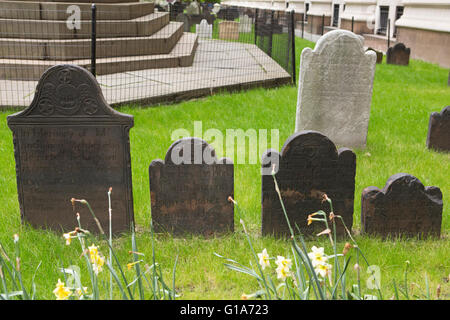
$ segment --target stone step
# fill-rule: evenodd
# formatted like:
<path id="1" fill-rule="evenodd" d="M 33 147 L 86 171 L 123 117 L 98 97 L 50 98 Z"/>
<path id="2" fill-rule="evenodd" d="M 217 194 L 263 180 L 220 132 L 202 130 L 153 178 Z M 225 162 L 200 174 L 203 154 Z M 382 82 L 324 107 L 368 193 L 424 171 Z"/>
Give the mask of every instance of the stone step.
<path id="1" fill-rule="evenodd" d="M 64 60 L 89 59 L 91 55 L 91 39 L 59 40 L 15 39 L 4 38 L 0 40 L 0 58 L 38 60 Z M 183 22 L 171 22 L 151 36 L 137 37 L 105 38 L 97 39 L 96 46 L 96 54 L 97 58 L 117 57 L 143 55 L 160 54 L 170 53 L 180 38 L 183 34 Z"/>
<path id="2" fill-rule="evenodd" d="M 42 39 L 82 39 L 91 38 L 91 21 L 81 21 L 79 29 L 69 29 L 65 21 L 43 20 L 9 19 L 0 19 L 0 38 Z M 97 21 L 96 28 L 97 38 L 132 37 L 152 35 L 169 23 L 169 12 L 155 12 L 142 17 L 130 20 L 105 20 Z"/>
<path id="3" fill-rule="evenodd" d="M 66 20 L 73 15 L 72 11 L 67 12 L 68 8 L 74 5 L 79 7 L 80 11 L 80 20 L 91 20 L 91 3 L 83 3 L 78 0 L 75 2 L 68 3 L 62 2 L 42 2 L 0 1 L 0 19 L 7 19 L 43 20 Z M 99 4 L 96 1 L 96 16 L 97 20 L 129 20 L 144 16 L 154 12 L 154 3 L 150 2 L 111 3 Z"/>
<path id="4" fill-rule="evenodd" d="M 126 57 L 103 58 L 96 61 L 96 71 L 97 75 L 113 74 L 121 72 L 161 68 L 167 68 L 186 67 L 192 65 L 198 43 L 198 38 L 196 34 L 188 33 L 184 33 L 181 37 L 170 53 L 166 54 L 149 55 Z M 75 64 L 90 69 L 91 61 L 88 59 L 64 61 L 34 60 L 0 59 L 0 80 L 38 80 L 45 70 L 54 65 L 61 64 Z"/>

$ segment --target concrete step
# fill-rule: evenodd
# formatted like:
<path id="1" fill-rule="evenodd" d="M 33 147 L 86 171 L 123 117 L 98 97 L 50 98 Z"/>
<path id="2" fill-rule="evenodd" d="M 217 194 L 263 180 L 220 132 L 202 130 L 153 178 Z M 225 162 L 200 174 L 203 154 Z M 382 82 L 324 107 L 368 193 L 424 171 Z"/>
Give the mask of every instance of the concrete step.
<path id="1" fill-rule="evenodd" d="M 91 10 L 91 3 L 83 3 L 78 1 L 69 3 L 59 2 L 43 2 L 3 1 L 0 2 L 0 19 L 7 19 L 43 20 L 61 20 L 65 21 L 73 15 L 72 11 L 67 12 L 68 8 L 74 5 L 79 7 L 80 11 L 80 20 L 90 20 L 92 15 Z M 96 16 L 97 20 L 129 20 L 144 16 L 154 12 L 154 3 L 150 2 L 113 3 L 96 3 Z"/>
<path id="2" fill-rule="evenodd" d="M 371 34 L 363 34 L 364 40 L 364 46 L 366 47 L 370 47 L 381 52 L 386 53 L 388 44 L 388 40 L 387 36 Z M 391 47 L 395 45 L 396 43 L 396 39 L 394 38 L 390 38 L 389 41 L 389 46 Z"/>
<path id="3" fill-rule="evenodd" d="M 198 38 L 196 34 L 188 33 L 184 33 L 181 37 L 170 53 L 166 54 L 148 55 L 125 57 L 102 58 L 96 60 L 96 75 L 102 75 L 130 71 L 160 68 L 170 68 L 191 66 L 193 61 L 198 44 Z M 87 59 L 64 61 L 34 60 L 0 59 L 0 80 L 38 80 L 45 70 L 54 65 L 61 64 L 76 64 L 90 70 L 91 61 Z"/>
<path id="4" fill-rule="evenodd" d="M 91 38 L 91 21 L 81 21 L 79 30 L 76 28 L 72 29 L 68 28 L 66 21 L 44 20 L 10 19 L 0 19 L 0 38 L 40 39 L 82 39 Z M 105 20 L 97 21 L 96 28 L 97 38 L 132 37 L 148 36 L 158 31 L 169 23 L 169 12 L 155 12 L 148 15 L 130 20 Z"/>
<path id="5" fill-rule="evenodd" d="M 16 39 L 4 38 L 0 40 L 0 58 L 36 60 L 66 60 L 89 59 L 91 55 L 91 39 L 59 40 Z M 97 58 L 101 58 L 131 56 L 169 53 L 183 34 L 183 22 L 171 22 L 151 36 L 137 37 L 105 38 L 97 39 L 96 46 L 96 54 Z"/>

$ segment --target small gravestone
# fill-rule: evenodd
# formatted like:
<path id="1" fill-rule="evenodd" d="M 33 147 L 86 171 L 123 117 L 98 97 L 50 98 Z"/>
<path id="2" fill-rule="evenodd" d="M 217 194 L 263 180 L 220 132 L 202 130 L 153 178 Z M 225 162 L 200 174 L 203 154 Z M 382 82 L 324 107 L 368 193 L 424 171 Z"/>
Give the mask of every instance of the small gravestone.
<path id="1" fill-rule="evenodd" d="M 219 23 L 219 39 L 228 40 L 238 40 L 239 38 L 239 24 L 238 22 L 230 21 L 223 21 Z"/>
<path id="2" fill-rule="evenodd" d="M 439 236 L 441 228 L 443 204 L 441 190 L 437 187 L 426 187 L 414 176 L 404 173 L 400 173 L 390 177 L 382 191 L 376 187 L 368 187 L 363 190 L 361 204 L 361 219 L 362 231 L 367 234 L 378 235 L 383 237 L 390 236 Z"/>
<path id="3" fill-rule="evenodd" d="M 410 54 L 410 48 L 406 48 L 406 46 L 402 43 L 398 43 L 391 47 L 389 48 L 386 54 L 386 63 L 389 64 L 402 65 L 406 66 L 409 64 Z"/>
<path id="4" fill-rule="evenodd" d="M 294 134 L 286 141 L 280 153 L 273 150 L 266 151 L 262 158 L 262 170 L 269 169 L 275 164 L 275 175 L 291 226 L 296 230 L 296 224 L 303 235 L 311 235 L 319 233 L 325 229 L 325 225 L 320 222 L 315 222 L 308 226 L 307 221 L 308 215 L 323 209 L 327 214 L 331 213 L 329 203 L 323 201 L 323 194 L 327 195 L 332 201 L 334 214 L 342 216 L 347 227 L 351 229 L 353 221 L 353 210 L 355 183 L 356 157 L 353 151 L 347 148 L 337 149 L 333 142 L 321 133 L 313 131 L 303 131 Z M 289 231 L 272 175 L 262 174 L 262 235 L 289 235 Z M 342 223 L 338 218 L 336 222 L 337 233 L 342 236 L 345 231 Z"/>
<path id="5" fill-rule="evenodd" d="M 378 51 L 374 49 L 369 47 L 366 51 L 371 50 L 375 52 L 377 57 L 376 62 L 378 64 L 382 63 L 383 57 L 383 53 L 380 51 Z"/>
<path id="6" fill-rule="evenodd" d="M 427 139 L 427 147 L 439 151 L 443 151 L 450 152 L 450 106 L 446 106 L 440 113 L 434 112 L 430 115 L 428 132 Z"/>
<path id="7" fill-rule="evenodd" d="M 307 48 L 303 49 L 301 56 L 296 121 L 295 131 L 308 130 L 313 130 L 321 132 L 332 140 L 336 145 L 363 149 L 366 145 L 375 68 L 376 64 L 376 54 L 372 51 L 365 52 L 360 37 L 349 31 L 343 30 L 335 30 L 327 33 L 318 40 L 314 50 Z"/>
<path id="8" fill-rule="evenodd" d="M 201 23 L 196 25 L 196 33 L 199 37 L 200 38 L 211 39 L 212 37 L 212 25 L 208 24 L 207 20 L 204 19 L 199 22 Z"/>
<path id="9" fill-rule="evenodd" d="M 181 13 L 177 15 L 176 20 L 178 22 L 183 22 L 184 33 L 185 32 L 189 32 L 190 30 L 190 20 L 189 16 L 183 13 Z"/>
<path id="10" fill-rule="evenodd" d="M 244 15 L 241 19 L 240 17 L 239 28 L 239 32 L 246 33 L 248 33 L 252 31 L 252 23 L 251 18 L 248 17 L 250 16 Z"/>
<path id="11" fill-rule="evenodd" d="M 198 234 L 209 236 L 215 233 L 225 233 L 234 229 L 234 208 L 228 197 L 233 197 L 234 189 L 233 165 L 231 161 L 225 158 L 217 160 L 214 149 L 201 139 L 195 138 L 185 138 L 176 141 L 169 147 L 164 160 L 153 160 L 149 168 L 151 203 L 151 212 L 153 224 L 156 232 L 167 232 L 179 235 L 187 233 Z"/>
<path id="12" fill-rule="evenodd" d="M 8 125 L 13 133 L 13 137 L 19 202 L 22 219 L 36 227 L 49 228 L 56 231 L 71 230 L 78 226 L 70 198 L 87 199 L 105 230 L 109 226 L 107 190 L 112 186 L 112 227 L 114 233 L 129 231 L 133 216 L 133 207 L 129 134 L 129 130 L 133 125 L 133 116 L 117 112 L 106 103 L 96 80 L 91 73 L 80 67 L 72 65 L 57 65 L 47 70 L 39 80 L 33 101 L 29 107 L 22 111 L 7 117 Z M 75 210 L 80 213 L 82 227 L 92 232 L 98 232 L 97 227 L 86 206 L 78 204 Z"/>

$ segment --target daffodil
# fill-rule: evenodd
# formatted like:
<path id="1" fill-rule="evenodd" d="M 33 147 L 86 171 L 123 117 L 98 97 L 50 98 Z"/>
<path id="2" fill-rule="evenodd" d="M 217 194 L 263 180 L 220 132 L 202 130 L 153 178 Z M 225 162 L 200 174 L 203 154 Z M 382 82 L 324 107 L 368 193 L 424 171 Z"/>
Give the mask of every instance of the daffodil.
<path id="1" fill-rule="evenodd" d="M 325 264 L 328 259 L 328 258 L 324 253 L 324 248 L 322 247 L 318 248 L 315 246 L 314 246 L 311 248 L 312 252 L 308 253 L 308 256 L 311 260 L 313 267 L 315 267 L 320 264 Z"/>
<path id="2" fill-rule="evenodd" d="M 291 259 L 286 259 L 285 257 L 281 256 L 277 256 L 277 260 L 275 262 L 279 268 L 284 267 L 282 268 L 287 268 L 287 270 L 288 272 L 292 265 L 292 263 Z"/>
<path id="3" fill-rule="evenodd" d="M 331 272 L 331 265 L 327 263 L 322 263 L 324 264 L 317 264 L 315 267 L 315 271 L 317 275 L 319 275 L 324 278 Z"/>
<path id="4" fill-rule="evenodd" d="M 94 272 L 97 274 L 102 271 L 102 266 L 104 265 L 105 259 L 101 256 L 100 255 L 98 251 L 98 247 L 97 247 L 93 244 L 92 246 L 88 247 L 90 258 Z"/>
<path id="5" fill-rule="evenodd" d="M 70 290 L 66 287 L 65 286 L 64 282 L 61 282 L 61 280 L 59 278 L 58 281 L 56 285 L 56 287 L 53 291 L 58 301 L 59 300 L 66 300 L 72 294 L 71 290 Z"/>
<path id="6" fill-rule="evenodd" d="M 265 247 L 261 253 L 258 253 L 259 260 L 259 264 L 260 264 L 263 270 L 267 267 L 270 267 L 270 263 L 269 256 Z"/>
<path id="7" fill-rule="evenodd" d="M 277 278 L 283 280 L 283 281 L 288 277 L 290 276 L 289 268 L 284 266 L 279 266 L 276 270 L 277 274 Z"/>
<path id="8" fill-rule="evenodd" d="M 144 260 L 140 260 L 138 261 L 137 261 L 130 263 L 127 264 L 127 269 L 130 270 L 131 270 L 132 267 L 137 264 L 143 261 Z"/>

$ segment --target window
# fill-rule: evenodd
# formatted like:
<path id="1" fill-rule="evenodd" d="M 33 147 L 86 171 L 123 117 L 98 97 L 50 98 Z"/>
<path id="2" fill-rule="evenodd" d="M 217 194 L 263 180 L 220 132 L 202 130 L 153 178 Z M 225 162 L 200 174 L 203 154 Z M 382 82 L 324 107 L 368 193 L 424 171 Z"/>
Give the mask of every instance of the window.
<path id="1" fill-rule="evenodd" d="M 388 21 L 389 11 L 389 6 L 380 6 L 380 22 L 379 27 L 376 34 L 385 35 L 387 34 Z"/>
<path id="2" fill-rule="evenodd" d="M 395 20 L 398 20 L 403 14 L 404 7 L 402 6 L 397 6 L 396 9 L 396 13 Z M 393 36 L 396 37 L 397 33 L 397 29 L 394 23 L 394 31 Z"/>
<path id="3" fill-rule="evenodd" d="M 334 27 L 338 27 L 339 15 L 339 9 L 340 5 L 339 4 L 335 4 L 334 7 L 333 19 L 333 23 L 332 26 Z"/>

